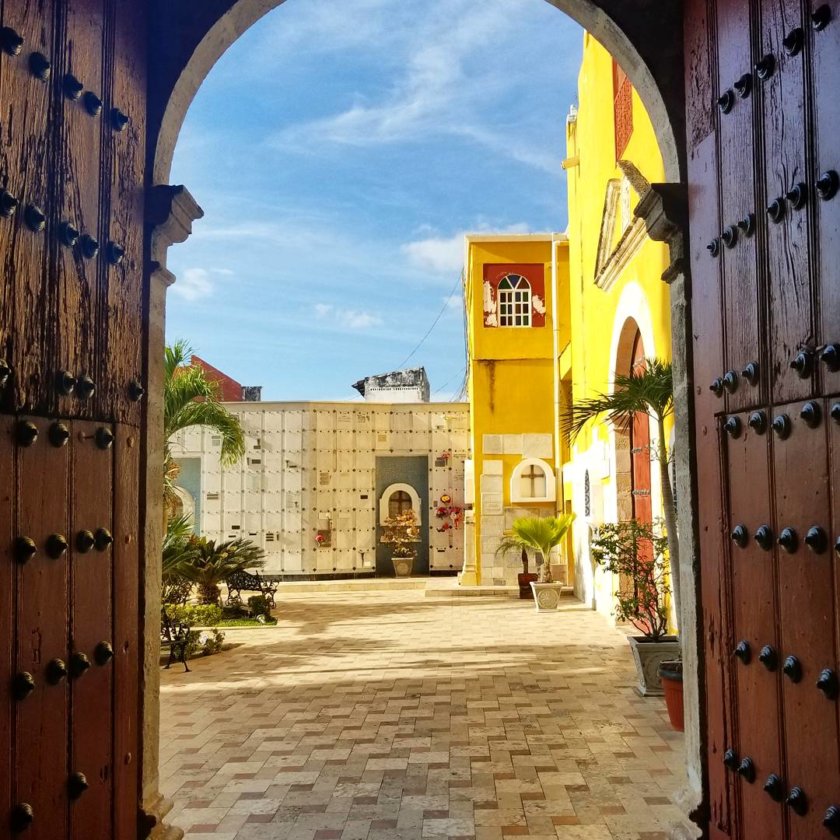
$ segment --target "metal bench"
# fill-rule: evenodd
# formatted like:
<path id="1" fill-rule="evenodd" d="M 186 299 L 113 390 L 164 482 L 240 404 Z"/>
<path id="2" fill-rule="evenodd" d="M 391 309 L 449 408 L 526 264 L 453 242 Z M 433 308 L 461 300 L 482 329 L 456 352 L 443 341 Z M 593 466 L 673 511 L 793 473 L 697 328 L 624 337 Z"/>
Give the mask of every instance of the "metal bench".
<path id="1" fill-rule="evenodd" d="M 258 572 L 236 571 L 225 580 L 228 588 L 227 604 L 242 604 L 242 592 L 254 592 L 264 597 L 267 604 L 273 609 L 277 608 L 274 596 L 278 588 L 278 584 L 270 582 L 261 577 Z"/>
<path id="2" fill-rule="evenodd" d="M 173 661 L 180 661 L 184 666 L 186 672 L 190 672 L 186 659 L 187 646 L 188 646 L 191 627 L 185 624 L 171 621 L 165 609 L 161 608 L 161 627 L 160 638 L 162 647 L 169 646 L 169 659 L 164 669 L 169 669 Z"/>

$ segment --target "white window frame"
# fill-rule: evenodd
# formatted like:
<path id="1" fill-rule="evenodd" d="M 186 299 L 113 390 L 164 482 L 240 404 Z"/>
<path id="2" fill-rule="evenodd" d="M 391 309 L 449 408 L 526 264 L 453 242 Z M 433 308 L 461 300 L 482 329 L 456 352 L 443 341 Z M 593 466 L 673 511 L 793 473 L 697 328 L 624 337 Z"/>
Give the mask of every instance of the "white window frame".
<path id="1" fill-rule="evenodd" d="M 556 483 L 553 471 L 550 465 L 542 459 L 530 458 L 522 460 L 514 469 L 510 481 L 510 497 L 512 503 L 554 502 L 556 498 Z M 525 496 L 522 492 L 522 480 L 524 472 L 531 466 L 535 466 L 541 469 L 545 474 L 546 492 L 544 496 L 535 497 Z"/>
<path id="2" fill-rule="evenodd" d="M 389 515 L 389 503 L 392 496 L 397 492 L 404 491 L 410 496 L 412 503 L 412 510 L 415 514 L 417 519 L 418 525 L 422 525 L 422 514 L 420 498 L 416 490 L 410 485 L 403 483 L 394 483 L 386 488 L 381 495 L 379 502 L 379 521 L 380 525 L 385 525 Z"/>
<path id="3" fill-rule="evenodd" d="M 524 276 L 517 274 L 506 274 L 500 281 L 497 288 L 498 318 L 499 327 L 528 328 L 532 326 L 532 291 L 530 282 Z M 503 289 L 502 284 L 506 281 L 511 285 L 511 289 Z"/>

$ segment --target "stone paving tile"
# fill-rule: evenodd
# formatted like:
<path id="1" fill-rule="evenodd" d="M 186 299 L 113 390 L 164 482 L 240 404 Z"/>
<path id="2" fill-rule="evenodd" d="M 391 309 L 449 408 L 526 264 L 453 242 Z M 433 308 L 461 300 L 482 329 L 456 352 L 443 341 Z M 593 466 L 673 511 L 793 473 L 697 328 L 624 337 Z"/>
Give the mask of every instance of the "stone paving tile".
<path id="1" fill-rule="evenodd" d="M 227 631 L 233 650 L 191 663 L 192 672 L 162 671 L 161 787 L 176 805 L 169 817 L 192 840 L 421 840 L 435 838 L 581 840 L 664 840 L 683 817 L 671 799 L 683 784 L 682 736 L 670 729 L 661 699 L 637 697 L 627 639 L 597 615 L 570 599 L 556 614 L 537 614 L 529 603 L 497 598 L 426 599 L 422 590 L 281 596 L 277 628 Z"/>

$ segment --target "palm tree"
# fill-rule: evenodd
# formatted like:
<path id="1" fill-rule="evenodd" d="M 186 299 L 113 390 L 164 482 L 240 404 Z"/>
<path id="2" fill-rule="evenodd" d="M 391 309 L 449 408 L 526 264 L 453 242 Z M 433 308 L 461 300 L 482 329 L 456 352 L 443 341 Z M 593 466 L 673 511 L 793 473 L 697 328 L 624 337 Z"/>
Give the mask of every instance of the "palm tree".
<path id="1" fill-rule="evenodd" d="M 627 428 L 636 413 L 643 412 L 655 420 L 658 432 L 657 455 L 660 465 L 660 482 L 676 615 L 680 617 L 679 556 L 679 545 L 676 524 L 676 513 L 669 469 L 669 453 L 666 445 L 665 420 L 674 412 L 672 367 L 670 363 L 659 359 L 648 359 L 643 369 L 633 371 L 628 375 L 615 375 L 613 394 L 602 394 L 576 402 L 571 406 L 564 419 L 564 428 L 574 440 L 589 421 L 605 414 L 614 425 Z"/>
<path id="2" fill-rule="evenodd" d="M 184 570 L 197 556 L 194 540 L 192 521 L 188 515 L 170 517 L 167 522 L 162 547 L 162 602 L 167 603 L 174 603 L 188 598 L 192 585 L 184 576 Z"/>
<path id="3" fill-rule="evenodd" d="M 542 561 L 538 583 L 551 583 L 552 579 L 549 559 L 551 550 L 562 542 L 565 535 L 575 518 L 575 514 L 565 514 L 558 517 L 522 517 L 513 522 L 512 533 L 503 538 L 496 551 L 496 555 L 532 550 L 542 557 Z"/>
<path id="4" fill-rule="evenodd" d="M 189 363 L 192 351 L 186 341 L 180 340 L 165 348 L 164 411 L 164 495 L 167 508 L 172 511 L 176 497 L 173 486 L 180 470 L 171 455 L 170 440 L 178 432 L 192 426 L 208 426 L 221 436 L 221 460 L 224 465 L 233 464 L 243 456 L 245 451 L 244 435 L 239 419 L 219 402 L 217 385 L 208 379 L 204 370 Z"/>
<path id="5" fill-rule="evenodd" d="M 182 577 L 198 585 L 199 602 L 203 604 L 217 604 L 221 601 L 219 585 L 236 572 L 263 567 L 264 561 L 264 552 L 260 547 L 247 540 L 239 539 L 218 544 L 213 540 L 194 537 L 189 541 L 195 553 L 191 560 L 178 569 Z"/>

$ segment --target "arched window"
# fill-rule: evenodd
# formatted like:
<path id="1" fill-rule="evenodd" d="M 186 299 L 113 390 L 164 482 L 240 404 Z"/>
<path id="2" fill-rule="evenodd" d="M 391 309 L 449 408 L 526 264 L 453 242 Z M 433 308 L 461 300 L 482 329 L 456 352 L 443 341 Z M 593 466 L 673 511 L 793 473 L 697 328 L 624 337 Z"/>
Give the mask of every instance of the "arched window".
<path id="1" fill-rule="evenodd" d="M 531 327 L 531 287 L 525 277 L 515 274 L 508 274 L 499 282 L 498 290 L 499 326 Z"/>
<path id="2" fill-rule="evenodd" d="M 389 486 L 384 490 L 379 498 L 379 524 L 384 526 L 389 518 L 409 511 L 413 512 L 418 523 L 422 525 L 423 515 L 420 497 L 415 488 L 406 483 L 396 483 Z"/>
<path id="3" fill-rule="evenodd" d="M 388 513 L 389 517 L 394 517 L 413 509 L 413 502 L 411 496 L 405 490 L 398 490 L 393 492 L 388 500 Z"/>
<path id="4" fill-rule="evenodd" d="M 554 475 L 550 466 L 540 459 L 531 458 L 523 460 L 515 467 L 511 477 L 510 494 L 512 503 L 555 501 L 556 491 Z"/>

